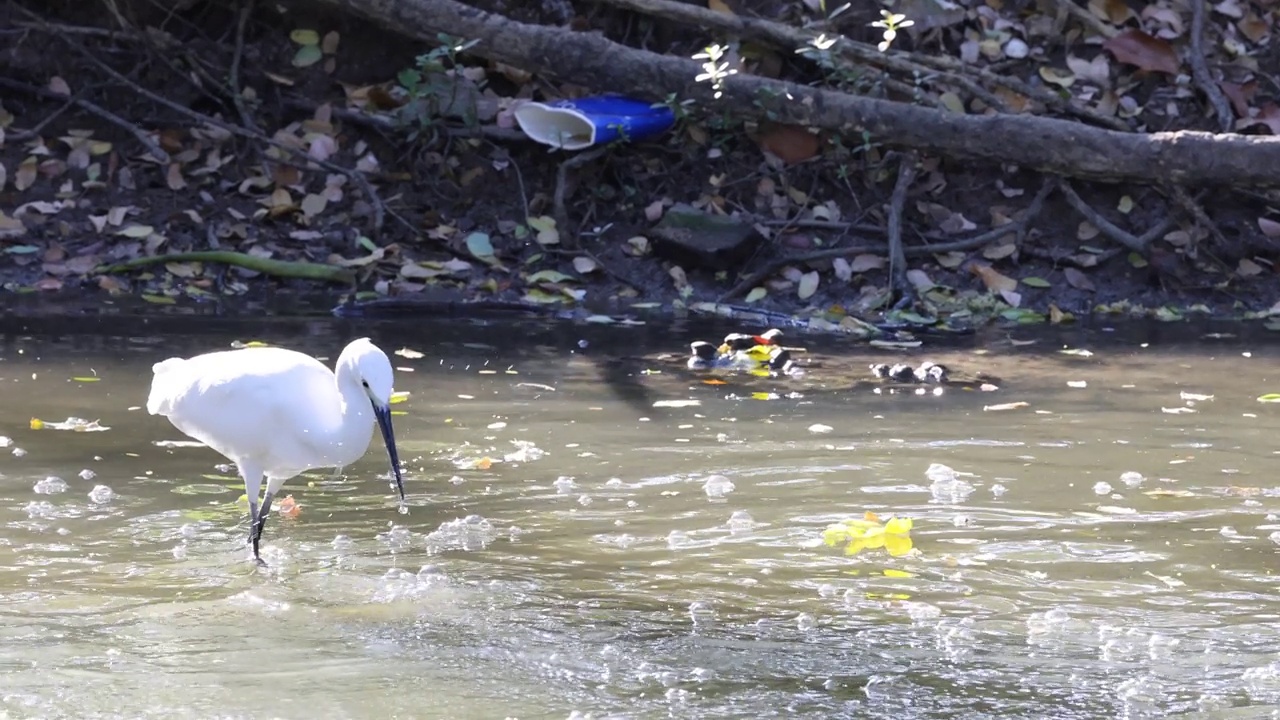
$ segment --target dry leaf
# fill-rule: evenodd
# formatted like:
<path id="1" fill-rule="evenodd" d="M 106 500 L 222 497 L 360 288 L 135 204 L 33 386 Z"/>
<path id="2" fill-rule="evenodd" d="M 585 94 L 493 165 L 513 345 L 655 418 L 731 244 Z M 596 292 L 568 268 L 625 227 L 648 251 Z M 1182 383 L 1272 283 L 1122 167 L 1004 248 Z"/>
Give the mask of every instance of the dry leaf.
<path id="1" fill-rule="evenodd" d="M 36 156 L 29 156 L 20 164 L 15 174 L 13 183 L 16 190 L 20 191 L 24 191 L 33 185 L 38 175 L 38 162 Z"/>
<path id="2" fill-rule="evenodd" d="M 1257 223 L 1261 232 L 1268 238 L 1276 238 L 1280 237 L 1280 222 L 1275 221 L 1264 217 L 1259 217 Z"/>
<path id="3" fill-rule="evenodd" d="M 819 286 L 820 278 L 818 271 L 811 271 L 803 275 L 799 281 L 797 295 L 800 300 L 806 300 L 813 296 Z"/>
<path id="4" fill-rule="evenodd" d="M 1263 272 L 1263 268 L 1255 262 L 1247 258 L 1241 258 L 1238 264 L 1236 273 L 1243 277 L 1248 277 L 1257 275 Z"/>
<path id="5" fill-rule="evenodd" d="M 834 258 L 832 265 L 833 273 L 837 279 L 843 282 L 848 282 L 852 279 L 853 270 L 851 264 L 843 258 Z"/>
<path id="6" fill-rule="evenodd" d="M 1064 269 L 1064 275 L 1069 285 L 1075 288 L 1092 292 L 1097 289 L 1087 275 L 1080 270 L 1075 268 L 1068 267 Z M 1092 258 L 1095 256 L 1089 255 L 1088 257 Z"/>
<path id="7" fill-rule="evenodd" d="M 995 292 L 1007 291 L 1011 292 L 1015 290 L 1017 286 L 1016 280 L 1003 275 L 989 266 L 979 263 L 974 263 L 970 265 L 970 271 L 981 279 L 988 290 Z"/>
<path id="8" fill-rule="evenodd" d="M 854 258 L 850 264 L 850 271 L 860 273 L 883 268 L 886 263 L 886 259 L 882 256 L 871 254 L 860 254 Z"/>
<path id="9" fill-rule="evenodd" d="M 1020 401 L 1015 402 L 1003 403 L 994 405 L 984 406 L 983 411 L 1005 411 L 1025 408 L 1030 406 L 1028 402 Z"/>
<path id="10" fill-rule="evenodd" d="M 181 166 L 177 163 L 171 163 L 168 167 L 166 175 L 166 183 L 171 190 L 177 191 L 185 188 L 187 184 L 181 173 Z"/>
<path id="11" fill-rule="evenodd" d="M 759 140 L 760 147 L 788 164 L 798 163 L 815 157 L 820 149 L 820 138 L 799 125 L 771 124 L 761 134 Z"/>
<path id="12" fill-rule="evenodd" d="M 1017 250 L 1016 245 L 1010 241 L 1005 243 L 996 245 L 988 245 L 982 252 L 983 257 L 992 260 L 999 260 L 1013 255 Z"/>
<path id="13" fill-rule="evenodd" d="M 1142 70 L 1152 72 L 1162 72 L 1175 76 L 1179 74 L 1181 64 L 1174 48 L 1168 41 L 1154 37 L 1140 30 L 1130 28 L 1105 41 L 1102 47 L 1113 55 L 1117 61 L 1135 66 Z"/>

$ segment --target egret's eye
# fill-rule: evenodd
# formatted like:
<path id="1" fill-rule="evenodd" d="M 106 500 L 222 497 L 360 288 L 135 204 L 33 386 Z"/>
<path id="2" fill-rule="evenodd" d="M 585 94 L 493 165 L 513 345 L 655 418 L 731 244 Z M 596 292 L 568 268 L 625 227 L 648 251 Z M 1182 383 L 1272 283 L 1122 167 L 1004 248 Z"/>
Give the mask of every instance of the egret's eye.
<path id="1" fill-rule="evenodd" d="M 369 387 L 367 380 L 362 380 L 362 386 L 366 389 L 370 388 Z"/>

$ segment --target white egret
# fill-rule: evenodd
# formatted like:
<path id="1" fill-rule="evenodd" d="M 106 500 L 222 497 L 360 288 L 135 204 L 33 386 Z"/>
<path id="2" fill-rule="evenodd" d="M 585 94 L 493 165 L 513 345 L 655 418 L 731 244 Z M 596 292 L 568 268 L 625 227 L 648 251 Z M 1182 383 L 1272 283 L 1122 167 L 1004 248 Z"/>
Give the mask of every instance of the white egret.
<path id="1" fill-rule="evenodd" d="M 243 480 L 250 511 L 250 540 L 255 558 L 260 565 L 259 542 L 274 497 L 288 479 L 313 468 L 345 467 L 362 457 L 370 446 L 375 418 L 384 439 L 403 509 L 405 495 L 390 415 L 394 371 L 386 354 L 365 337 L 349 343 L 337 359 L 334 372 L 309 355 L 281 348 L 257 347 L 208 353 L 186 359 L 173 357 L 153 365 L 154 374 L 147 404 L 148 413 L 165 416 L 177 429 L 235 462 Z M 264 475 L 267 482 L 261 505 L 257 502 Z"/>

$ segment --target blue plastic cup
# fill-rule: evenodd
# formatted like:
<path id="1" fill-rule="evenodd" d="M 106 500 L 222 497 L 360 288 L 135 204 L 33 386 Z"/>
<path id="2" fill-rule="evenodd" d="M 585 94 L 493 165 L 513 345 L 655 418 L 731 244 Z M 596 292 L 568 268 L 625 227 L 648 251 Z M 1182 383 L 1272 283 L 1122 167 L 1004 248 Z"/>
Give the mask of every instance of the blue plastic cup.
<path id="1" fill-rule="evenodd" d="M 578 150 L 619 140 L 636 141 L 648 139 L 668 130 L 674 123 L 674 114 L 669 107 L 615 95 L 543 102 L 530 102 L 522 105 L 514 111 L 515 118 L 522 131 L 535 141 L 563 150 Z"/>

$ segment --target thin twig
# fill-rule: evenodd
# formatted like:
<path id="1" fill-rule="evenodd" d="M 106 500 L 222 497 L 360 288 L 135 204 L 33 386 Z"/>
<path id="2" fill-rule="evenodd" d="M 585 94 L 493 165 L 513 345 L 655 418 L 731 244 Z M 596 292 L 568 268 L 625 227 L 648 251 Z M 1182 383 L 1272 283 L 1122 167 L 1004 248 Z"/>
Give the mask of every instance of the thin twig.
<path id="1" fill-rule="evenodd" d="M 131 122 L 89 101 L 72 97 L 69 102 L 87 111 L 130 132 L 148 151 L 155 159 L 162 163 L 170 163 L 170 156 L 152 140 L 146 132 Z M 54 99 L 68 101 L 67 96 L 50 90 L 7 78 L 0 74 L 0 85 L 24 92 Z"/>
<path id="2" fill-rule="evenodd" d="M 1145 255 L 1150 240 L 1137 237 L 1110 222 L 1091 207 L 1075 192 L 1068 181 L 1060 179 L 1057 186 L 1069 204 L 1089 222 L 1108 238 L 1135 252 Z"/>
<path id="3" fill-rule="evenodd" d="M 902 237 L 902 222 L 907 193 L 916 173 L 916 153 L 908 152 L 900 156 L 898 175 L 891 197 L 887 222 L 887 237 L 889 252 L 891 287 L 902 294 L 901 305 L 910 304 L 914 299 L 914 291 L 907 277 L 907 266 Z"/>
<path id="4" fill-rule="evenodd" d="M 1217 118 L 1221 132 L 1226 133 L 1231 131 L 1234 123 L 1234 115 L 1231 107 L 1221 89 L 1214 80 L 1207 64 L 1203 44 L 1203 38 L 1205 27 L 1205 10 L 1206 0 L 1191 0 L 1192 16 L 1190 35 L 1191 45 L 1189 59 L 1195 81 L 1208 98 Z"/>
<path id="5" fill-rule="evenodd" d="M 553 211 L 557 226 L 561 229 L 562 237 L 566 236 L 576 238 L 575 234 L 571 233 L 566 203 L 568 194 L 568 170 L 582 166 L 599 158 L 608 152 L 610 146 L 604 145 L 585 152 L 580 153 L 562 162 L 557 170 L 557 179 L 553 197 Z"/>
<path id="6" fill-rule="evenodd" d="M 246 28 L 255 6 L 254 0 L 245 0 L 244 5 L 240 10 L 236 30 L 234 51 L 228 77 L 228 82 L 233 102 L 246 128 L 260 132 L 247 107 L 242 92 L 240 81 L 240 70 L 243 54 Z"/>
<path id="7" fill-rule="evenodd" d="M 183 115 L 233 133 L 265 143 L 332 172 L 342 173 L 359 185 L 373 208 L 373 218 L 370 233 L 375 239 L 380 235 L 388 209 L 364 174 L 357 170 L 312 157 L 305 151 L 280 142 L 259 132 L 218 119 L 167 99 L 131 80 L 111 67 L 84 48 L 65 37 L 59 36 L 70 47 L 118 81 L 130 87 L 136 92 Z M 413 225 L 396 213 L 390 213 L 413 234 L 417 232 Z M 17 5 L 19 12 L 39 20 L 39 16 Z M 165 162 L 169 159 L 166 153 Z"/>
<path id="8" fill-rule="evenodd" d="M 48 115 L 31 128 L 26 130 L 20 130 L 8 133 L 7 137 L 9 141 L 23 141 L 37 136 L 51 123 L 71 108 L 77 106 L 77 102 L 80 94 L 84 92 L 83 88 L 74 97 L 66 98 L 66 102 L 56 110 Z"/>

